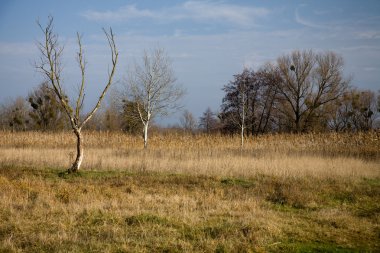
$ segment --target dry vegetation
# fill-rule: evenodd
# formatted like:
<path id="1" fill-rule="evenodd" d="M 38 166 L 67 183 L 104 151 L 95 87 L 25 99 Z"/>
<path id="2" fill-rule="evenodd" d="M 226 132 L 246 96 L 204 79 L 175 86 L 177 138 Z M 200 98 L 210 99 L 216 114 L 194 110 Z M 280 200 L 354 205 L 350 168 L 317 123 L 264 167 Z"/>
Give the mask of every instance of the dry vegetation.
<path id="1" fill-rule="evenodd" d="M 71 133 L 0 132 L 0 251 L 19 252 L 195 252 L 281 252 L 285 251 L 306 252 L 364 252 L 376 252 L 380 250 L 380 133 L 280 135 L 266 135 L 247 139 L 245 149 L 239 150 L 239 137 L 156 134 L 151 137 L 149 150 L 143 150 L 141 138 L 129 136 L 121 133 L 89 132 L 84 134 L 85 156 L 82 170 L 79 174 L 69 175 L 59 173 L 70 167 L 74 154 L 75 140 Z"/>

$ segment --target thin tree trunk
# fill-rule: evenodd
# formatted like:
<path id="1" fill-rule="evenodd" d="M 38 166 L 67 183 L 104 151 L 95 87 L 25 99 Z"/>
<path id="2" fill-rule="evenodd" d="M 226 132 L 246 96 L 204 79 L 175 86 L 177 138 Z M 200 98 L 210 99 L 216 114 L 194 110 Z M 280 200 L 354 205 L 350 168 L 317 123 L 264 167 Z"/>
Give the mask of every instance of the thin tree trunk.
<path id="1" fill-rule="evenodd" d="M 82 144 L 83 138 L 81 134 L 81 129 L 75 129 L 74 132 L 77 138 L 77 154 L 76 159 L 71 167 L 68 171 L 68 173 L 75 173 L 80 169 L 81 163 L 82 163 L 84 154 L 83 153 L 83 148 Z"/>
<path id="2" fill-rule="evenodd" d="M 243 148 L 244 142 L 244 125 L 242 125 L 241 128 L 241 148 Z"/>
<path id="3" fill-rule="evenodd" d="M 245 107 L 244 101 L 245 101 L 243 98 L 242 109 L 242 115 L 241 130 L 241 149 L 243 149 L 244 142 L 244 138 L 245 122 L 245 109 L 244 105 Z"/>
<path id="4" fill-rule="evenodd" d="M 301 132 L 300 125 L 300 117 L 297 111 L 296 113 L 295 117 L 296 115 L 295 122 L 296 128 L 296 132 L 299 133 Z"/>
<path id="5" fill-rule="evenodd" d="M 145 125 L 144 123 L 143 135 L 144 133 L 144 149 L 148 148 L 147 147 L 148 141 L 148 123 L 147 121 Z"/>

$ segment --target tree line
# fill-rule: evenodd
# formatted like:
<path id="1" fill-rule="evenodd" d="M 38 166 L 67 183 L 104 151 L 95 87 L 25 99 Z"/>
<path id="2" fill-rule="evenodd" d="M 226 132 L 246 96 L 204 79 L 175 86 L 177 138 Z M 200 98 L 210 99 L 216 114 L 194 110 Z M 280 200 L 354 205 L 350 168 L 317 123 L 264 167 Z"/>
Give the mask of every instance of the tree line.
<path id="1" fill-rule="evenodd" d="M 79 171 L 84 156 L 82 131 L 88 124 L 98 110 L 109 88 L 113 82 L 119 55 L 112 29 L 107 30 L 103 28 L 111 54 L 111 64 L 109 68 L 107 81 L 96 103 L 89 112 L 84 113 L 83 108 L 85 96 L 85 88 L 88 84 L 86 80 L 86 67 L 87 63 L 82 45 L 82 36 L 77 32 L 77 41 L 78 49 L 76 57 L 81 76 L 76 96 L 69 97 L 65 91 L 62 75 L 62 58 L 64 47 L 60 45 L 59 36 L 54 30 L 53 17 L 49 16 L 46 26 L 36 21 L 43 35 L 43 39 L 37 42 L 40 56 L 34 67 L 44 76 L 44 82 L 34 91 L 26 99 L 30 105 L 28 109 L 23 99 L 18 99 L 9 106 L 3 106 L 1 112 L 3 127 L 7 126 L 13 130 L 27 130 L 27 128 L 42 130 L 56 130 L 60 127 L 71 129 L 76 137 L 76 158 L 72 165 L 67 172 L 71 173 Z M 123 110 L 133 120 L 143 124 L 144 148 L 147 148 L 149 126 L 154 117 L 161 115 L 165 115 L 178 108 L 177 101 L 184 95 L 184 90 L 177 84 L 170 64 L 170 60 L 163 50 L 157 49 L 149 55 L 146 51 L 141 64 L 136 63 L 134 70 L 129 73 L 126 83 L 126 95 L 123 100 Z"/>
<path id="2" fill-rule="evenodd" d="M 256 71 L 246 68 L 240 73 L 234 75 L 232 80 L 223 86 L 224 95 L 219 112 L 214 112 L 208 107 L 198 121 L 188 109 L 181 115 L 180 124 L 174 127 L 188 133 L 203 132 L 207 134 L 217 133 L 226 134 L 241 134 L 241 147 L 246 136 L 275 132 L 290 132 L 297 133 L 313 131 L 367 131 L 376 127 L 380 109 L 380 94 L 369 90 L 361 90 L 349 85 L 352 80 L 343 75 L 343 58 L 337 54 L 329 51 L 316 53 L 311 50 L 297 51 L 278 57 L 276 62 L 266 64 Z M 163 49 L 156 49 L 150 52 L 144 52 L 141 62 L 136 62 L 134 68 L 130 69 L 122 89 L 114 92 L 108 105 L 100 109 L 103 100 L 112 83 L 118 59 L 118 53 L 112 29 L 107 30 L 103 29 L 111 56 L 111 66 L 105 86 L 96 103 L 87 113 L 83 112 L 86 82 L 86 62 L 81 40 L 82 36 L 77 32 L 77 61 L 81 76 L 78 92 L 74 100 L 65 93 L 62 78 L 62 58 L 63 48 L 59 43 L 58 35 L 54 32 L 53 17 L 49 17 L 46 27 L 37 22 L 43 34 L 43 38 L 37 45 L 41 55 L 35 66 L 45 80 L 25 98 L 18 98 L 8 104 L 1 105 L 0 116 L 0 128 L 15 131 L 37 130 L 48 131 L 71 129 L 77 138 L 77 155 L 75 161 L 68 171 L 69 173 L 78 171 L 83 159 L 83 142 L 82 129 L 103 130 L 121 130 L 131 134 L 142 134 L 145 148 L 148 144 L 148 132 L 157 116 L 165 116 L 182 108 L 179 102 L 185 93 L 184 89 L 178 84 L 171 66 L 170 59 Z"/>
<path id="3" fill-rule="evenodd" d="M 367 131 L 375 127 L 375 122 L 378 117 L 380 109 L 380 92 L 376 93 L 369 90 L 361 90 L 350 85 L 351 79 L 343 76 L 343 58 L 333 52 L 327 52 L 315 53 L 311 50 L 296 51 L 278 58 L 276 63 L 265 65 L 257 71 L 246 69 L 234 76 L 233 80 L 223 87 L 225 94 L 222 103 L 219 118 L 222 124 L 222 131 L 233 134 L 239 130 L 251 135 L 270 132 L 292 132 L 296 133 L 314 131 Z"/>
<path id="4" fill-rule="evenodd" d="M 310 51 L 295 51 L 279 58 L 276 63 L 266 64 L 256 71 L 245 68 L 223 87 L 224 95 L 218 112 L 208 107 L 198 119 L 188 110 L 184 110 L 179 119 L 179 123 L 170 127 L 188 133 L 206 133 L 239 134 L 243 131 L 245 136 L 277 132 L 321 132 L 325 131 L 348 132 L 366 131 L 379 127 L 380 91 L 362 90 L 350 85 L 350 79 L 343 76 L 343 59 L 333 52 L 316 53 Z M 154 128 L 154 118 L 158 115 L 166 115 L 181 108 L 178 102 L 185 92 L 175 84 L 175 79 L 169 64 L 168 57 L 161 48 L 149 53 L 145 52 L 142 65 L 166 66 L 161 71 L 170 76 L 165 81 L 170 91 L 165 97 L 160 96 L 160 107 L 151 106 L 158 101 L 156 97 L 149 98 L 145 93 L 150 89 L 140 89 L 145 76 L 153 76 L 143 72 L 142 66 L 136 66 L 125 82 L 125 87 L 111 95 L 111 100 L 86 124 L 85 129 L 108 131 L 123 131 L 130 134 L 143 135 L 146 143 L 148 130 L 151 124 Z M 0 111 L 1 119 L 0 128 L 16 131 L 36 130 L 41 131 L 69 130 L 70 126 L 66 119 L 65 112 L 56 95 L 47 82 L 43 82 L 24 98 L 20 97 L 7 104 L 2 104 Z M 149 69 L 153 74 L 158 71 Z"/>

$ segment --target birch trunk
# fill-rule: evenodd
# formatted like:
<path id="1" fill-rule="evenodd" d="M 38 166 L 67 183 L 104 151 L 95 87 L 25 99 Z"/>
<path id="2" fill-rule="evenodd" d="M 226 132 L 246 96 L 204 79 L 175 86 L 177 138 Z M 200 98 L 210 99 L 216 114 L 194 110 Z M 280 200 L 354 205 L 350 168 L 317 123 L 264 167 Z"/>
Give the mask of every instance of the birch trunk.
<path id="1" fill-rule="evenodd" d="M 76 159 L 71 167 L 68 171 L 68 173 L 73 173 L 77 172 L 80 168 L 81 164 L 82 163 L 84 154 L 83 153 L 83 145 L 82 147 L 83 142 L 83 138 L 81 133 L 81 129 L 75 129 L 74 132 L 77 138 L 77 154 Z"/>
<path id="2" fill-rule="evenodd" d="M 108 75 L 108 81 L 96 104 L 83 120 L 82 122 L 80 117 L 85 95 L 85 76 L 86 62 L 83 54 L 81 40 L 81 35 L 77 32 L 77 40 L 79 48 L 77 55 L 77 59 L 81 72 L 81 82 L 74 109 L 70 104 L 69 98 L 65 95 L 63 87 L 61 85 L 61 80 L 62 64 L 61 60 L 63 47 L 59 46 L 58 39 L 58 35 L 53 32 L 53 17 L 49 16 L 48 26 L 44 27 L 39 23 L 38 24 L 41 30 L 44 34 L 44 41 L 38 43 L 38 48 L 41 54 L 39 63 L 36 63 L 36 67 L 49 80 L 50 87 L 55 93 L 59 99 L 60 103 L 67 115 L 77 140 L 77 155 L 75 160 L 70 169 L 68 169 L 68 173 L 74 173 L 79 170 L 83 159 L 83 138 L 81 134 L 81 129 L 91 118 L 98 109 L 107 91 L 111 85 L 115 71 L 118 58 L 118 53 L 114 38 L 113 30 L 110 28 L 108 33 L 104 28 L 103 30 L 107 38 L 107 41 L 111 51 L 112 68 Z"/>
<path id="3" fill-rule="evenodd" d="M 241 149 L 243 149 L 244 142 L 244 138 L 245 122 L 245 97 L 243 93 L 242 106 L 242 115 L 241 119 L 242 117 L 241 124 Z"/>
<path id="4" fill-rule="evenodd" d="M 244 126 L 241 126 L 241 148 L 243 148 L 244 142 Z"/>
<path id="5" fill-rule="evenodd" d="M 144 149 L 148 148 L 147 147 L 148 141 L 148 123 L 147 121 L 144 125 L 143 131 L 144 133 L 143 132 L 144 136 Z"/>

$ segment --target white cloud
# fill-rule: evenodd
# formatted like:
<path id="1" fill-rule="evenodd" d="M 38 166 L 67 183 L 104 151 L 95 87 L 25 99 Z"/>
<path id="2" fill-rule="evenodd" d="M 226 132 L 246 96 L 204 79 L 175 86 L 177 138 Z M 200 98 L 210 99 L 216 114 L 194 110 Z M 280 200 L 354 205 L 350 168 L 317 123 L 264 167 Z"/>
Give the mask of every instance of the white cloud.
<path id="1" fill-rule="evenodd" d="M 141 10 L 137 9 L 135 5 L 128 5 L 122 7 L 115 11 L 111 11 L 109 10 L 104 12 L 91 10 L 88 10 L 81 14 L 87 19 L 90 20 L 100 21 L 104 20 L 109 21 L 122 21 L 135 18 L 158 18 L 157 14 L 149 10 Z"/>
<path id="2" fill-rule="evenodd" d="M 250 7 L 228 4 L 222 4 L 215 2 L 188 1 L 182 6 L 187 12 L 188 10 L 189 18 L 196 20 L 205 20 L 226 21 L 237 24 L 242 25 L 252 24 L 255 18 L 265 16 L 269 14 L 269 10 L 265 8 L 260 8 Z"/>
<path id="3" fill-rule="evenodd" d="M 378 69 L 374 67 L 364 67 L 363 70 L 368 72 L 377 71 Z"/>
<path id="4" fill-rule="evenodd" d="M 362 45 L 356 45 L 358 46 L 344 47 L 339 48 L 343 51 L 353 52 L 354 51 L 358 52 L 363 51 L 367 51 L 378 52 L 380 51 L 380 47 L 378 46 Z"/>
<path id="5" fill-rule="evenodd" d="M 313 13 L 317 15 L 324 15 L 332 13 L 331 12 L 331 10 L 314 10 Z"/>
<path id="6" fill-rule="evenodd" d="M 380 39 L 380 31 L 376 31 L 372 30 L 373 31 L 365 31 L 357 32 L 357 34 L 356 34 L 358 38 L 365 39 Z"/>
<path id="7" fill-rule="evenodd" d="M 322 9 L 314 10 L 313 12 L 314 14 L 319 16 L 332 15 L 339 13 L 342 13 L 343 11 L 343 9 L 341 8 L 331 8 L 327 9 Z"/>
<path id="8" fill-rule="evenodd" d="M 312 28 L 323 29 L 327 29 L 328 27 L 323 25 L 317 24 L 311 21 L 307 20 L 302 17 L 301 16 L 299 12 L 299 8 L 298 7 L 295 11 L 295 21 L 300 24 L 307 27 Z"/>
<path id="9" fill-rule="evenodd" d="M 154 10 L 144 9 L 139 9 L 134 5 L 127 5 L 113 11 L 110 10 L 102 12 L 103 11 L 88 10 L 80 14 L 88 20 L 101 21 L 107 21 L 120 22 L 127 21 L 131 19 L 147 18 L 170 22 L 170 21 L 187 20 L 191 20 L 201 22 L 213 21 L 216 22 L 225 22 L 237 25 L 246 26 L 250 26 L 254 24 L 256 18 L 267 16 L 270 12 L 269 9 L 230 4 L 226 4 L 212 1 L 187 1 L 181 5 L 168 8 Z"/>

